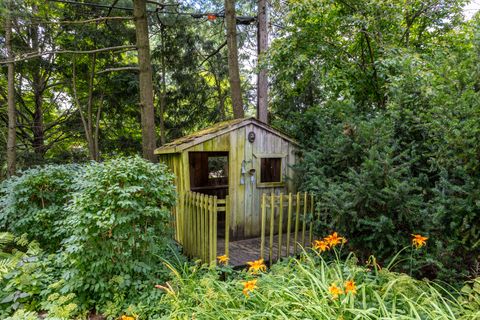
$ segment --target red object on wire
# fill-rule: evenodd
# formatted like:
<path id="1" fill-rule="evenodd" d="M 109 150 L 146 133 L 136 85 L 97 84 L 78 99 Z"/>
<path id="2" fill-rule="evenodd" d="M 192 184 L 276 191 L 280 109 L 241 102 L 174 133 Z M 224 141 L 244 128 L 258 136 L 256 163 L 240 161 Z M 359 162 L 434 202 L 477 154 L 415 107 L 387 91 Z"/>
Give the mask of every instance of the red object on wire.
<path id="1" fill-rule="evenodd" d="M 208 13 L 207 15 L 207 19 L 210 21 L 215 21 L 217 17 L 216 16 L 216 15 L 212 13 Z"/>

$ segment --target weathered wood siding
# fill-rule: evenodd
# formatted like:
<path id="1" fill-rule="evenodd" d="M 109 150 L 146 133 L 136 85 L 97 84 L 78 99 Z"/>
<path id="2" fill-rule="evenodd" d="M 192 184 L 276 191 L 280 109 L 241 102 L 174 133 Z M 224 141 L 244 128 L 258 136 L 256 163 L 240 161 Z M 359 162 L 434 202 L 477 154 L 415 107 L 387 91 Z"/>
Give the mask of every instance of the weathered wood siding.
<path id="1" fill-rule="evenodd" d="M 177 199 L 176 206 L 172 210 L 172 214 L 174 222 L 176 240 L 180 241 L 179 237 L 183 230 L 180 230 L 182 227 L 178 220 L 178 212 L 181 212 L 183 209 L 181 201 L 179 201 L 179 195 L 183 193 L 185 189 L 182 182 L 184 174 L 182 169 L 181 154 L 177 153 L 170 154 L 163 154 L 159 156 L 159 162 L 166 164 L 170 170 L 174 173 L 175 177 L 174 183 L 176 188 L 177 194 Z"/>
<path id="2" fill-rule="evenodd" d="M 208 140 L 184 150 L 180 153 L 160 155 L 160 161 L 165 162 L 175 174 L 178 193 L 182 194 L 190 189 L 189 152 L 195 151 L 214 152 L 222 151 L 229 152 L 229 166 L 228 177 L 230 201 L 230 234 L 233 239 L 241 239 L 260 236 L 261 228 L 261 200 L 263 194 L 295 192 L 293 182 L 294 172 L 291 167 L 296 161 L 296 146 L 289 141 L 255 124 L 255 122 Z M 260 162 L 262 157 L 275 157 L 282 158 L 282 183 L 260 184 Z M 244 160 L 247 173 L 244 175 L 245 183 L 241 185 L 241 168 Z M 253 143 L 248 142 L 248 132 L 255 132 L 255 139 Z M 251 176 L 247 172 L 251 169 L 255 169 L 255 183 L 251 183 Z M 180 202 L 174 211 L 182 210 Z M 275 217 L 279 216 L 277 211 Z"/>
<path id="3" fill-rule="evenodd" d="M 294 170 L 290 167 L 296 163 L 296 146 L 290 142 L 254 124 L 251 124 L 244 127 L 246 136 L 248 137 L 248 132 L 254 131 L 256 138 L 252 144 L 246 140 L 246 162 L 251 161 L 250 165 L 256 170 L 256 183 L 252 186 L 248 180 L 246 183 L 251 186 L 246 188 L 245 198 L 248 203 L 245 207 L 245 225 L 244 238 L 259 236 L 261 231 L 261 200 L 264 193 L 269 195 L 273 192 L 277 195 L 281 193 L 294 192 Z M 275 157 L 282 158 L 282 185 L 268 186 L 270 184 L 264 184 L 260 183 L 260 162 L 262 157 Z M 277 217 L 279 213 L 277 211 L 274 216 Z M 269 217 L 267 217 L 267 223 L 269 223 Z"/>

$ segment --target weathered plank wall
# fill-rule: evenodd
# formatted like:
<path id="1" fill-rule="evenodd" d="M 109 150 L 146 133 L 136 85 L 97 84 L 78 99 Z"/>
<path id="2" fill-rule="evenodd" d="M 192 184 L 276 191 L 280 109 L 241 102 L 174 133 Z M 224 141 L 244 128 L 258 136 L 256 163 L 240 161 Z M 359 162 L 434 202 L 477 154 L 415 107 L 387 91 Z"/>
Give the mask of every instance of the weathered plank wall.
<path id="1" fill-rule="evenodd" d="M 245 215 L 247 218 L 245 224 L 245 232 L 244 237 L 248 238 L 260 235 L 261 217 L 261 200 L 264 193 L 270 195 L 272 192 L 276 194 L 291 192 L 295 192 L 293 182 L 294 172 L 291 166 L 295 164 L 296 160 L 296 146 L 283 138 L 253 124 L 245 127 L 246 135 L 252 130 L 256 137 L 254 143 L 245 142 L 250 145 L 248 148 L 249 152 L 246 160 L 251 162 L 252 167 L 256 170 L 256 184 L 251 187 L 245 195 L 245 198 L 252 203 L 245 207 Z M 282 159 L 282 183 L 260 183 L 260 164 L 261 158 L 267 158 L 269 157 Z M 276 211 L 275 216 L 277 217 L 279 213 Z M 267 217 L 268 224 L 270 217 Z"/>
<path id="2" fill-rule="evenodd" d="M 296 146 L 289 141 L 253 123 L 252 123 L 208 140 L 184 150 L 180 153 L 160 155 L 160 160 L 168 164 L 176 176 L 176 185 L 179 194 L 183 194 L 187 191 L 190 191 L 189 152 L 216 152 L 220 151 L 229 152 L 229 169 L 228 173 L 230 202 L 230 234 L 234 240 L 260 236 L 261 230 L 261 200 L 264 193 L 270 195 L 291 192 L 295 192 L 293 182 L 294 172 L 291 167 L 296 161 Z M 282 158 L 282 183 L 260 183 L 260 162 L 262 157 Z M 245 168 L 247 172 L 244 176 L 245 183 L 241 184 L 241 170 L 243 161 L 245 161 Z M 255 168 L 255 183 L 251 182 L 248 171 Z M 253 143 L 248 142 L 248 132 L 254 132 L 256 137 Z M 182 210 L 182 204 L 178 202 L 175 212 Z M 279 213 L 277 209 L 274 219 L 277 219 Z M 269 224 L 270 214 L 266 219 Z"/>

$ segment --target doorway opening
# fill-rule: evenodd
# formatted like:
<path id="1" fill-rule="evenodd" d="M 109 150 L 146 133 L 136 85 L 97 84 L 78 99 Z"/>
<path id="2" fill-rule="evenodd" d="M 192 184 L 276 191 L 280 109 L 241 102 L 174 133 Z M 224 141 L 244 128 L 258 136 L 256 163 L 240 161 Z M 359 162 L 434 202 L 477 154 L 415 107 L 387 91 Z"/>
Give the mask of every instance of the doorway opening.
<path id="1" fill-rule="evenodd" d="M 225 199 L 228 194 L 229 172 L 228 173 L 229 163 L 228 152 L 189 152 L 190 189 L 191 191 L 213 196 L 217 196 L 218 199 Z M 218 217 L 217 228 L 219 237 L 224 237 L 226 231 L 225 228 L 225 215 L 221 213 Z"/>

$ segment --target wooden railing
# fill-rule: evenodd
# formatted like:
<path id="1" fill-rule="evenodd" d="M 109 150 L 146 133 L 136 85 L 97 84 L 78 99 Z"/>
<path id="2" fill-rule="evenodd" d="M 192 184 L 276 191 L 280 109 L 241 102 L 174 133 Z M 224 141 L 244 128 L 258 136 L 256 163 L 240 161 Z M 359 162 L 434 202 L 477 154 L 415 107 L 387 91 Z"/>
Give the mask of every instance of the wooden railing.
<path id="1" fill-rule="evenodd" d="M 313 227 L 314 223 L 319 217 L 314 215 L 314 199 L 313 195 L 307 193 L 283 194 L 276 195 L 272 193 L 271 195 L 263 194 L 261 208 L 261 240 L 260 257 L 267 260 L 271 263 L 283 256 L 296 255 L 301 251 L 299 246 L 306 247 L 311 245 L 313 237 Z M 265 256 L 267 225 L 268 227 L 268 260 Z M 275 248 L 278 252 L 273 252 Z"/>
<path id="2" fill-rule="evenodd" d="M 225 199 L 219 199 L 215 196 L 211 196 L 194 192 L 187 192 L 181 196 L 182 205 L 183 209 L 178 217 L 178 229 L 177 231 L 180 235 L 180 241 L 183 246 L 184 254 L 191 258 L 196 258 L 200 259 L 204 262 L 215 263 L 217 255 L 217 232 L 218 214 L 224 213 L 225 216 L 225 254 L 228 255 L 229 229 L 229 215 L 225 213 L 229 211 L 229 198 L 227 195 Z"/>

